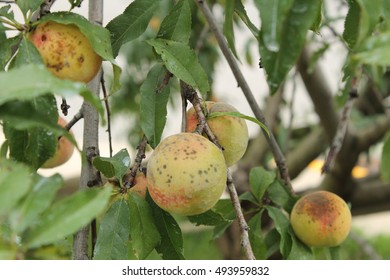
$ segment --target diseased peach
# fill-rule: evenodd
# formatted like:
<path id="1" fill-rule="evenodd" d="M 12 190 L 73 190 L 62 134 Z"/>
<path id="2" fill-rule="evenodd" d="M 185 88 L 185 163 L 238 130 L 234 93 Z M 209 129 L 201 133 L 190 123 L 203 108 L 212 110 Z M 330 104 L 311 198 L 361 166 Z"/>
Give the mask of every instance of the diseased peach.
<path id="1" fill-rule="evenodd" d="M 42 57 L 47 68 L 56 76 L 63 79 L 68 79 L 73 81 L 88 82 L 92 80 L 98 72 L 101 66 L 102 59 L 94 50 L 88 40 L 76 25 L 70 24 L 63 24 L 52 21 L 40 23 L 29 35 L 28 38 L 35 46 Z"/>
<path id="2" fill-rule="evenodd" d="M 309 246 L 318 247 L 332 247 L 340 245 L 345 240 L 349 233 L 351 225 L 351 213 L 349 208 L 345 201 L 335 194 L 327 191 L 318 191 L 306 195 L 299 199 L 294 206 L 291 213 L 290 219 L 292 227 L 297 237 L 304 243 Z"/>
<path id="3" fill-rule="evenodd" d="M 65 163 L 70 159 L 72 155 L 74 150 L 74 146 L 73 145 L 66 137 L 62 136 L 61 136 L 58 140 L 57 146 L 55 154 L 44 163 L 41 168 L 53 168 L 61 165 Z M 58 122 L 60 126 L 64 127 L 66 126 L 66 122 L 63 118 L 59 117 Z"/>
<path id="4" fill-rule="evenodd" d="M 207 120 L 208 125 L 216 137 L 220 145 L 224 148 L 223 153 L 228 167 L 233 165 L 241 159 L 247 148 L 249 138 L 247 125 L 244 119 L 232 116 L 218 116 L 220 117 L 211 118 Z M 235 108 L 227 103 L 219 102 L 206 101 L 206 106 L 209 114 L 216 112 L 238 112 Z M 186 132 L 194 132 L 198 124 L 198 115 L 193 107 L 187 111 L 187 121 Z"/>
<path id="5" fill-rule="evenodd" d="M 165 210 L 171 213 L 188 216 L 193 215 L 200 214 L 210 209 L 216 204 L 224 190 L 226 185 L 227 173 L 227 169 L 223 155 L 220 149 L 204 137 L 193 133 L 179 133 L 166 138 L 158 145 L 149 159 L 147 166 L 147 174 L 148 190 L 155 203 Z"/>

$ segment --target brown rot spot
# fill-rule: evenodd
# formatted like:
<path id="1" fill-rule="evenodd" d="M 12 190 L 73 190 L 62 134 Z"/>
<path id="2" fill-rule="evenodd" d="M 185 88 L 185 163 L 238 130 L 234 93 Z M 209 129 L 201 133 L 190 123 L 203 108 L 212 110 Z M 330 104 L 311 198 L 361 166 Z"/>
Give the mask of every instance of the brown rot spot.
<path id="1" fill-rule="evenodd" d="M 84 62 L 84 58 L 85 57 L 81 56 L 78 58 L 78 62 L 81 64 Z"/>
<path id="2" fill-rule="evenodd" d="M 46 35 L 44 33 L 41 37 L 41 41 L 46 41 L 47 39 Z"/>

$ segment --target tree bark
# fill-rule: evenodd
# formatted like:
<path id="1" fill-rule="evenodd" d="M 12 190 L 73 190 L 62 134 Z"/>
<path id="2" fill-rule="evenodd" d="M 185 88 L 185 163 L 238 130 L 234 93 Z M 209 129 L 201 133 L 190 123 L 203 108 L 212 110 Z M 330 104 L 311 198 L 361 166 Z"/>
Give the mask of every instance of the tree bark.
<path id="1" fill-rule="evenodd" d="M 99 155 L 99 139 L 98 135 L 99 129 L 99 115 L 95 108 L 87 102 L 84 102 L 82 106 L 82 113 L 84 117 L 83 146 L 83 158 L 79 190 L 87 189 L 87 188 L 101 185 L 101 180 L 100 173 L 93 167 L 92 162 L 93 157 Z M 90 226 L 88 225 L 83 228 L 75 234 L 73 244 L 73 258 L 76 260 L 89 260 L 89 236 Z M 89 20 L 95 23 L 102 24 L 103 16 L 103 0 L 91 0 L 89 3 Z M 102 71 L 99 71 L 95 78 L 88 85 L 92 92 L 99 96 Z"/>

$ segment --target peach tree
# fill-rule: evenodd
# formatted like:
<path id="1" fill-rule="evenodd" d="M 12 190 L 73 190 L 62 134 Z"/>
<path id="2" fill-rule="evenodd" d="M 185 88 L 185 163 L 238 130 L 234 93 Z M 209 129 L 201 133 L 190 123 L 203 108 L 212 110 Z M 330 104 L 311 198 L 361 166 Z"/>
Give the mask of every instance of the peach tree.
<path id="1" fill-rule="evenodd" d="M 264 259 L 274 258 L 295 259 L 341 258 L 339 241 L 318 249 L 296 232 L 289 215 L 302 194 L 295 191 L 293 180 L 319 155 L 325 155 L 323 180 L 318 187 L 339 195 L 352 206 L 352 214 L 367 205 L 358 199 L 365 190 L 351 173 L 360 155 L 379 143 L 383 145 L 380 170 L 376 178 L 383 185 L 382 192 L 389 189 L 390 139 L 387 133 L 390 123 L 388 110 L 390 50 L 390 2 L 383 0 L 318 1 L 296 0 L 273 1 L 261 0 L 246 1 L 240 0 L 211 1 L 191 0 L 133 0 L 103 27 L 103 0 L 89 1 L 88 19 L 76 12 L 76 7 L 87 5 L 81 1 L 18 0 L 0 2 L 0 120 L 4 138 L 0 151 L 0 259 L 56 258 L 93 259 L 146 259 L 153 254 L 163 259 L 186 259 L 182 226 L 189 222 L 194 226 L 212 228 L 212 240 L 219 240 L 229 235 L 234 237 L 230 243 L 238 246 L 238 253 L 222 256 L 229 258 Z M 40 168 L 55 155 L 59 141 L 66 138 L 81 155 L 82 164 L 76 192 L 59 196 L 64 187 L 64 179 L 60 174 L 44 177 Z M 291 84 L 294 92 L 298 75 L 302 79 L 319 121 L 314 125 L 306 122 L 303 132 L 282 120 L 280 112 L 287 109 L 293 118 L 292 102 L 285 98 Z M 240 112 L 213 91 L 219 59 L 227 62 L 236 80 L 231 85 L 239 87 L 251 112 Z M 336 43 L 343 45 L 345 54 L 338 93 L 331 92 L 318 63 Z M 131 124 L 128 143 L 137 151 L 132 155 L 126 148 L 114 152 L 111 143 L 111 119 L 124 113 Z M 267 83 L 265 110 L 261 109 L 258 90 L 252 91 L 241 69 L 243 64 L 258 65 L 257 72 Z M 107 126 L 109 154 L 100 154 L 99 130 Z M 164 129 L 171 123 L 179 122 L 181 127 L 175 139 L 165 136 Z M 237 29 L 249 34 L 243 51 L 237 48 Z M 83 139 L 76 139 L 70 130 L 76 122 L 83 122 Z M 79 96 L 84 100 L 80 108 L 70 108 L 66 99 Z M 388 210 L 388 202 L 371 199 L 370 203 L 383 211 Z M 58 118 L 68 114 L 74 116 L 65 127 L 57 124 Z M 254 123 L 260 134 L 249 138 L 247 123 Z M 181 111 L 181 120 L 169 118 L 170 110 Z M 60 2 L 68 5 L 68 11 L 53 11 Z M 334 17 L 330 10 L 340 6 L 341 13 Z M 250 16 L 249 9 L 256 10 L 257 19 Z M 345 237 L 350 230 L 343 227 Z M 230 100 L 242 100 L 232 96 Z"/>

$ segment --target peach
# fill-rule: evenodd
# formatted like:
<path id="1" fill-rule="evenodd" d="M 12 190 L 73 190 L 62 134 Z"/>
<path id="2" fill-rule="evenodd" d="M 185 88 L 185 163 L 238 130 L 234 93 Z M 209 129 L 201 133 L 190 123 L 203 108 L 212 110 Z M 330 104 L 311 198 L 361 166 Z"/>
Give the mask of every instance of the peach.
<path id="1" fill-rule="evenodd" d="M 223 153 L 226 163 L 228 167 L 233 165 L 241 159 L 247 148 L 249 138 L 247 125 L 244 119 L 238 117 L 228 116 L 218 116 L 220 117 L 211 118 L 207 120 L 208 125 L 218 140 L 219 144 L 224 148 Z M 222 102 L 218 102 L 206 101 L 206 105 L 208 113 L 221 112 L 237 112 L 237 109 L 230 105 Z M 194 132 L 198 124 L 198 118 L 195 110 L 192 106 L 187 112 L 187 121 L 186 132 Z"/>
<path id="2" fill-rule="evenodd" d="M 345 201 L 336 194 L 326 191 L 316 191 L 300 198 L 293 207 L 290 218 L 292 227 L 297 237 L 304 243 L 309 246 L 318 247 L 332 247 L 340 245 L 345 240 L 349 233 L 351 225 L 351 213 L 349 208 Z"/>
<path id="3" fill-rule="evenodd" d="M 220 149 L 204 137 L 200 135 L 192 133 L 180 133 L 165 138 L 155 149 L 149 159 L 147 166 L 147 178 L 148 190 L 155 203 L 165 210 L 171 213 L 188 216 L 200 214 L 212 208 L 217 202 L 225 189 L 227 177 L 227 169 L 223 155 Z"/>
<path id="4" fill-rule="evenodd" d="M 138 171 L 135 176 L 133 185 L 130 189 L 130 192 L 133 192 L 139 195 L 145 199 L 147 187 L 147 181 L 146 176 L 142 171 Z"/>
<path id="5" fill-rule="evenodd" d="M 47 68 L 56 76 L 63 79 L 68 79 L 73 81 L 88 82 L 92 80 L 98 72 L 101 66 L 102 59 L 94 50 L 88 40 L 76 25 L 70 24 L 63 24 L 51 21 L 40 23 L 29 35 L 28 38 L 34 44 L 41 56 Z"/>
<path id="6" fill-rule="evenodd" d="M 70 159 L 72 155 L 74 150 L 74 146 L 73 145 L 66 137 L 60 136 L 58 140 L 56 151 L 53 156 L 46 161 L 42 166 L 41 168 L 53 168 L 61 165 L 65 163 Z M 64 127 L 66 126 L 66 122 L 63 118 L 59 117 L 58 122 L 60 126 Z"/>

